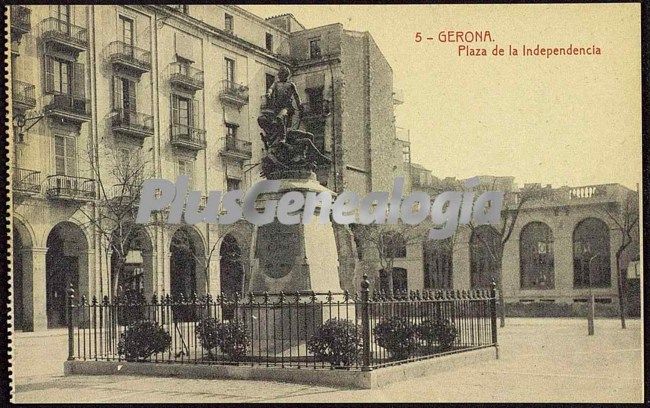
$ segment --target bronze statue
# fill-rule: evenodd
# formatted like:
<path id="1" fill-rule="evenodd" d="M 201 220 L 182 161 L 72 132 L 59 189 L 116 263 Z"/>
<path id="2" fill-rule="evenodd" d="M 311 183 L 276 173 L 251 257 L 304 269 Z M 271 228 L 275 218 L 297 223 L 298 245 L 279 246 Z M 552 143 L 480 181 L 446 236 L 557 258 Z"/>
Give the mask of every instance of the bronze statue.
<path id="1" fill-rule="evenodd" d="M 304 131 L 298 130 L 302 117 L 303 110 L 295 84 L 289 81 L 290 70 L 283 66 L 278 74 L 278 78 L 267 91 L 267 109 L 262 110 L 262 114 L 258 118 L 258 123 L 263 131 L 261 134 L 267 156 L 262 158 L 261 175 L 267 178 L 275 178 L 292 170 L 307 170 L 312 171 L 320 164 L 328 164 L 332 161 L 320 152 L 313 142 L 314 135 Z M 299 121 L 295 128 L 292 127 L 295 111 L 294 102 L 295 100 L 299 114 Z"/>

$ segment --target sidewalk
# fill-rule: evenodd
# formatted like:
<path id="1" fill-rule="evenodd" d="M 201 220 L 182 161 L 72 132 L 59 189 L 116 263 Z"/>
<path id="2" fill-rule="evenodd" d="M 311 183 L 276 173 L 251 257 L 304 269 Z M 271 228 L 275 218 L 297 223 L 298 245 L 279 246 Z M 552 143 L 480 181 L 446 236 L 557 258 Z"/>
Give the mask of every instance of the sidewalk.
<path id="1" fill-rule="evenodd" d="M 629 320 L 627 330 L 622 330 L 618 320 L 596 320 L 595 336 L 587 336 L 586 320 L 580 319 L 533 319 L 511 318 L 499 333 L 500 359 L 428 376 L 375 390 L 345 390 L 323 387 L 270 382 L 231 380 L 201 380 L 126 376 L 62 377 L 62 367 L 67 351 L 65 336 L 43 337 L 16 337 L 16 402 L 266 402 L 417 402 L 457 401 L 516 402 L 527 401 L 550 402 L 642 402 L 643 372 L 641 320 Z"/>

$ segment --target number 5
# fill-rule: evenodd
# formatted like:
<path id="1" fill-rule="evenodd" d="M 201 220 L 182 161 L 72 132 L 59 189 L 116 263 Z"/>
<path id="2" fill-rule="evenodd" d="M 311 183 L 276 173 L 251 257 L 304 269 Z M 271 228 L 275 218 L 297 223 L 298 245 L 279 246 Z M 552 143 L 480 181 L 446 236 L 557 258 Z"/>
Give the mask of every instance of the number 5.
<path id="1" fill-rule="evenodd" d="M 421 42 L 422 40 L 421 33 L 419 32 L 418 31 L 415 35 L 415 42 Z"/>

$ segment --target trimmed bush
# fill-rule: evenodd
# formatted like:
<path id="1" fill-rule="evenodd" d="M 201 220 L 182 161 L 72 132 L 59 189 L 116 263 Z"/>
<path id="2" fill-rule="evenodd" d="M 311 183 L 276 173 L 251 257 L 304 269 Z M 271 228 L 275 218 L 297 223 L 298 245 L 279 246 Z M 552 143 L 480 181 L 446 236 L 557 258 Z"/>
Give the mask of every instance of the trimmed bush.
<path id="1" fill-rule="evenodd" d="M 358 362 L 362 347 L 361 333 L 353 322 L 343 319 L 332 318 L 328 320 L 318 328 L 314 334 L 307 342 L 307 349 L 318 359 L 324 360 L 328 362 L 333 366 L 350 366 Z"/>
<path id="2" fill-rule="evenodd" d="M 377 344 L 389 351 L 394 359 L 399 360 L 407 359 L 412 354 L 416 347 L 416 329 L 408 320 L 398 316 L 394 316 L 382 321 L 375 326 L 374 334 Z"/>
<path id="3" fill-rule="evenodd" d="M 417 336 L 426 343 L 427 346 L 437 345 L 439 351 L 447 351 L 451 349 L 458 334 L 458 330 L 452 322 L 447 319 L 438 319 L 434 320 L 423 320 L 417 327 Z"/>
<path id="4" fill-rule="evenodd" d="M 207 350 L 209 358 L 215 358 L 214 354 L 212 350 L 218 348 L 233 361 L 240 361 L 246 354 L 247 349 L 250 343 L 250 339 L 242 322 L 235 320 L 236 321 L 221 322 L 215 318 L 206 318 L 197 324 L 196 329 L 196 333 L 203 348 Z"/>
<path id="5" fill-rule="evenodd" d="M 171 344 L 171 336 L 163 327 L 152 321 L 146 320 L 133 323 L 120 335 L 120 339 L 118 343 L 118 353 L 128 361 L 144 361 L 151 357 L 154 353 L 161 353 L 167 350 Z"/>

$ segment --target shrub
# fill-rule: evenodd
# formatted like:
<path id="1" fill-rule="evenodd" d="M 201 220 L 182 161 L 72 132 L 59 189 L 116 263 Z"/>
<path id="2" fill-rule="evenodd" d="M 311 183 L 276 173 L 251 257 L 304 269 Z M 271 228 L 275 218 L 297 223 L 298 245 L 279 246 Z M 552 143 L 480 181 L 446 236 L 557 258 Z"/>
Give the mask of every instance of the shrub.
<path id="1" fill-rule="evenodd" d="M 197 324 L 196 333 L 203 348 L 207 350 L 210 358 L 214 358 L 212 350 L 218 348 L 233 361 L 238 361 L 246 354 L 247 348 L 250 343 L 250 339 L 242 322 L 237 320 L 225 322 L 221 322 L 215 318 L 206 318 Z"/>
<path id="2" fill-rule="evenodd" d="M 171 336 L 163 327 L 152 321 L 147 320 L 143 320 L 134 323 L 130 326 L 120 335 L 120 339 L 118 343 L 118 353 L 128 361 L 144 361 L 154 354 L 166 351 L 171 346 Z"/>
<path id="3" fill-rule="evenodd" d="M 447 319 L 436 319 L 434 320 L 424 320 L 416 327 L 417 335 L 420 339 L 424 340 L 427 346 L 437 344 L 439 351 L 446 351 L 451 349 L 458 334 L 458 331 L 455 325 Z"/>
<path id="4" fill-rule="evenodd" d="M 348 366 L 352 365 L 358 361 L 362 348 L 362 343 L 361 334 L 354 323 L 345 319 L 332 318 L 328 320 L 318 328 L 307 342 L 307 348 L 317 359 L 321 359 L 327 361 L 333 366 Z"/>
<path id="5" fill-rule="evenodd" d="M 374 331 L 375 338 L 378 345 L 388 350 L 395 359 L 399 360 L 408 358 L 412 353 L 416 347 L 416 332 L 415 328 L 408 320 L 398 316 L 393 316 L 377 324 Z"/>

